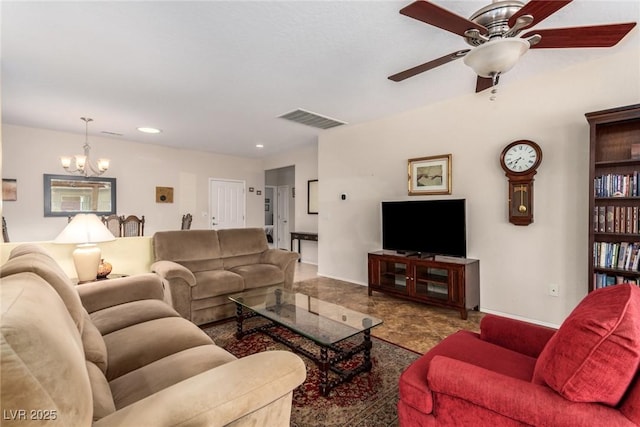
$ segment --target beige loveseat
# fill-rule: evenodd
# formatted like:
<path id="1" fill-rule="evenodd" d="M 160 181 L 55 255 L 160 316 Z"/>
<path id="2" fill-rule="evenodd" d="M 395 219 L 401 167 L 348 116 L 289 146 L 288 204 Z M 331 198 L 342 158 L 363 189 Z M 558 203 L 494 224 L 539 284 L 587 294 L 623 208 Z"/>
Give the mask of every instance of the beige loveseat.
<path id="1" fill-rule="evenodd" d="M 228 299 L 229 295 L 248 289 L 277 285 L 292 288 L 295 264 L 299 254 L 292 252 L 268 247 L 265 231 L 260 228 L 243 228 L 239 229 L 167 231 L 155 233 L 153 237 L 154 256 L 156 261 L 150 268 L 164 279 L 170 290 L 173 307 L 185 318 L 198 325 L 234 316 L 236 306 Z"/>
<path id="2" fill-rule="evenodd" d="M 0 268 L 1 336 L 0 406 L 3 426 L 154 426 L 289 426 L 292 390 L 304 381 L 306 374 L 304 363 L 294 353 L 278 351 L 265 352 L 239 359 L 214 344 L 207 335 L 164 302 L 162 282 L 155 273 L 74 286 L 52 258 L 36 245 L 24 245 L 14 249 L 9 260 Z"/>

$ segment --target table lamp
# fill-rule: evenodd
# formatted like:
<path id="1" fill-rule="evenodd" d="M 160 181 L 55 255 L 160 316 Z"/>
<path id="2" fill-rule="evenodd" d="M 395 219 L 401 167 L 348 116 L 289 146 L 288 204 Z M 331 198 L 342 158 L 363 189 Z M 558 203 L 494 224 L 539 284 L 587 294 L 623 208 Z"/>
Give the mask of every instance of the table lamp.
<path id="1" fill-rule="evenodd" d="M 101 257 L 101 249 L 95 243 L 115 240 L 114 236 L 95 214 L 77 214 L 67 225 L 63 231 L 56 238 L 53 243 L 69 243 L 78 244 L 73 253 L 73 259 L 79 282 L 91 281 L 96 279 Z"/>

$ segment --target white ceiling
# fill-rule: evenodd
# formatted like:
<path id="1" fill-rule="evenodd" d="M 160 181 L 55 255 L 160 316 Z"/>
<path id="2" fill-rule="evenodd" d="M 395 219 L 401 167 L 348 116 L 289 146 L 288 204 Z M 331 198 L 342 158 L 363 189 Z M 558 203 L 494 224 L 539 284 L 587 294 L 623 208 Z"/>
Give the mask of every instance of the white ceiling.
<path id="1" fill-rule="evenodd" d="M 90 134 L 105 136 L 104 131 L 117 133 L 127 140 L 251 157 L 262 157 L 316 141 L 320 130 L 275 118 L 299 107 L 353 124 L 370 120 L 472 92 L 475 88 L 475 75 L 459 60 L 399 83 L 390 82 L 387 76 L 467 46 L 462 38 L 397 13 L 411 1 L 160 1 L 49 2 L 1 1 L 2 94 L 2 123 L 81 133 L 85 131 L 81 116 L 93 117 Z M 502 90 L 508 90 L 509 83 L 624 50 L 640 48 L 638 27 L 613 49 L 569 49 L 529 51 L 513 70 L 501 77 Z M 535 28 L 545 28 L 640 21 L 639 0 L 575 0 Z M 465 1 L 437 0 L 437 4 L 466 17 L 489 2 L 479 0 Z M 162 128 L 161 135 L 144 135 L 135 129 L 141 125 Z M 265 148 L 256 150 L 255 144 L 264 144 Z"/>

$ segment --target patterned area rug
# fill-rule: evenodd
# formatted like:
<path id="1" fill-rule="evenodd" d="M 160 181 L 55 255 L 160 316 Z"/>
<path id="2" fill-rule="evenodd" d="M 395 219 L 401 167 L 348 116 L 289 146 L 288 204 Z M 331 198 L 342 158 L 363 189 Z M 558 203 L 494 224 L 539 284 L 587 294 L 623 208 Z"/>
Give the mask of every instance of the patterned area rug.
<path id="1" fill-rule="evenodd" d="M 381 427 L 397 425 L 398 380 L 400 375 L 409 364 L 418 358 L 419 354 L 379 339 L 372 337 L 373 346 L 371 351 L 373 366 L 371 372 L 359 374 L 349 382 L 334 388 L 326 398 L 321 395 L 318 388 L 320 372 L 315 363 L 303 356 L 307 368 L 307 379 L 294 393 L 291 426 L 298 427 L 327 426 Z M 287 347 L 260 333 L 247 336 L 240 340 L 235 338 L 235 320 L 204 327 L 203 330 L 219 345 L 236 356 L 241 357 L 265 350 L 288 350 Z M 295 340 L 309 350 L 314 349 L 314 345 L 282 328 L 281 333 L 286 334 L 287 338 Z M 345 364 L 347 369 L 361 360 L 354 360 Z M 249 319 L 254 322 L 260 322 L 260 319 Z M 253 326 L 247 321 L 246 326 Z"/>

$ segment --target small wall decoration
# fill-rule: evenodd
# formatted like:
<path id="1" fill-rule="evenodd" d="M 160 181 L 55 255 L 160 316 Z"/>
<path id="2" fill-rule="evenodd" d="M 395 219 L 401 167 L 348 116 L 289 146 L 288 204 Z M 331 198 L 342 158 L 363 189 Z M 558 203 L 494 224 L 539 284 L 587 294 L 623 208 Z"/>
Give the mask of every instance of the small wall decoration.
<path id="1" fill-rule="evenodd" d="M 452 154 L 408 159 L 408 195 L 428 195 L 451 194 L 451 164 Z"/>
<path id="2" fill-rule="evenodd" d="M 318 180 L 309 180 L 308 183 L 308 194 L 307 192 L 308 198 L 307 204 L 308 210 L 307 214 L 318 214 Z"/>
<path id="3" fill-rule="evenodd" d="M 173 191 L 174 191 L 173 187 L 156 187 L 156 202 L 159 203 L 173 203 Z"/>
<path id="4" fill-rule="evenodd" d="M 3 201 L 17 201 L 17 179 L 2 179 L 2 189 Z"/>

